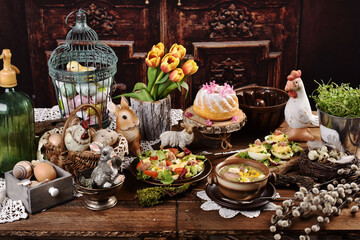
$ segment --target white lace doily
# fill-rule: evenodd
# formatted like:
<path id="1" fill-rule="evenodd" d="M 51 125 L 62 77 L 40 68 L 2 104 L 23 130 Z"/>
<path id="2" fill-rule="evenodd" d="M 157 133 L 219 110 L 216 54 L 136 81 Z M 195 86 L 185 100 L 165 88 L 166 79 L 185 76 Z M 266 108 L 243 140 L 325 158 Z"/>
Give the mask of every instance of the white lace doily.
<path id="1" fill-rule="evenodd" d="M 0 223 L 4 223 L 16 221 L 22 219 L 26 219 L 28 215 L 25 210 L 25 208 L 21 201 L 22 200 L 18 200 L 14 201 L 9 198 L 6 197 L 6 192 L 5 179 L 1 178 L 0 179 L 0 200 L 2 200 L 0 203 Z"/>
<path id="2" fill-rule="evenodd" d="M 34 111 L 35 122 L 40 122 L 48 120 L 55 120 L 61 118 L 61 117 L 58 105 L 56 105 L 51 108 L 35 108 Z"/>
<path id="3" fill-rule="evenodd" d="M 232 218 L 239 214 L 239 213 L 249 218 L 255 218 L 259 216 L 262 210 L 263 211 L 275 211 L 277 205 L 271 202 L 265 205 L 258 209 L 254 210 L 234 210 L 223 207 L 219 205 L 208 197 L 204 189 L 201 191 L 197 192 L 196 196 L 205 201 L 201 206 L 201 208 L 205 211 L 219 210 L 219 215 L 224 218 Z M 277 192 L 276 198 L 280 197 L 280 196 Z"/>

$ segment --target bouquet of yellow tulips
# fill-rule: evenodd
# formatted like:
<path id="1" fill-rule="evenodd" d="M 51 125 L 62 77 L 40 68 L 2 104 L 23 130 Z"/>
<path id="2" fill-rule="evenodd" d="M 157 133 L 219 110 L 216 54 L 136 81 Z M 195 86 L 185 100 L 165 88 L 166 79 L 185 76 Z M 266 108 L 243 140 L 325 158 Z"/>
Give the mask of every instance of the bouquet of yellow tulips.
<path id="1" fill-rule="evenodd" d="M 184 61 L 184 57 L 186 53 L 186 49 L 182 45 L 174 44 L 172 46 L 166 55 L 165 52 L 164 44 L 160 42 L 156 45 L 154 45 L 147 55 L 145 62 L 148 66 L 147 75 L 148 81 L 147 86 L 145 83 L 141 82 L 136 83 L 132 92 L 130 93 L 122 94 L 122 96 L 134 98 L 140 100 L 153 102 L 167 97 L 171 91 L 178 88 L 180 92 L 182 88 L 186 89 L 186 98 L 188 91 L 188 85 L 184 80 L 189 76 L 197 72 L 198 66 L 194 60 L 190 60 Z"/>

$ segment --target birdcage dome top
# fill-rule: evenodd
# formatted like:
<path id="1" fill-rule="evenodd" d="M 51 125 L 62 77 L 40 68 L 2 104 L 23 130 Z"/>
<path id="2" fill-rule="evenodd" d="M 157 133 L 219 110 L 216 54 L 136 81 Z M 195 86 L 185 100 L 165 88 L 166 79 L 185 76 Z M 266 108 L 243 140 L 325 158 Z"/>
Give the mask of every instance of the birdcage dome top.
<path id="1" fill-rule="evenodd" d="M 87 25 L 87 15 L 85 11 L 80 9 L 69 14 L 64 22 L 71 28 L 66 37 L 66 42 L 55 49 L 52 53 L 48 63 L 49 69 L 49 73 L 52 78 L 63 78 L 64 82 L 71 82 L 80 80 L 77 76 L 83 77 L 82 78 L 87 76 L 92 78 L 85 80 L 95 82 L 102 79 L 114 76 L 116 72 L 116 64 L 118 60 L 113 50 L 105 44 L 99 42 L 97 34 L 91 27 Z M 74 26 L 68 25 L 68 19 L 74 12 L 76 21 Z"/>

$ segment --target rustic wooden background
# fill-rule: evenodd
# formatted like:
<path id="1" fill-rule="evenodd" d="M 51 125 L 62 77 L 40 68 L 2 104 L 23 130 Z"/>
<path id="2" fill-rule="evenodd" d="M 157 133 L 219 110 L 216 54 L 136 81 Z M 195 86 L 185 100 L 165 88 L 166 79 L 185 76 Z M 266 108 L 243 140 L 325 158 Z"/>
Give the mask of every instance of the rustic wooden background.
<path id="1" fill-rule="evenodd" d="M 115 80 L 119 83 L 124 83 L 129 92 L 137 81 L 144 81 L 145 68 L 143 62 L 146 52 L 161 39 L 167 46 L 175 42 L 185 45 L 189 54 L 195 58 L 200 66 L 200 70 L 190 81 L 190 96 L 186 101 L 182 101 L 182 95 L 178 93 L 174 95 L 173 107 L 184 108 L 191 104 L 198 88 L 207 81 L 228 82 L 238 87 L 253 83 L 284 88 L 287 74 L 293 69 L 302 69 L 308 95 L 317 87 L 313 79 L 327 81 L 331 78 L 334 82 L 351 82 L 353 87 L 359 85 L 359 76 L 356 71 L 360 61 L 360 36 L 358 28 L 360 21 L 357 12 L 360 6 L 360 1 L 356 0 L 301 0 L 239 1 L 217 0 L 208 1 L 192 0 L 181 0 L 182 5 L 177 7 L 177 1 L 151 0 L 146 5 L 145 0 L 122 1 L 108 0 L 89 1 L 77 0 L 48 1 L 32 0 L 0 0 L 0 49 L 11 48 L 13 55 L 13 62 L 21 71 L 18 88 L 30 95 L 36 107 L 50 107 L 56 103 L 52 84 L 48 76 L 47 59 L 56 46 L 62 43 L 69 29 L 64 23 L 65 16 L 75 9 L 83 8 L 89 11 L 91 18 L 90 24 L 104 41 L 113 47 L 119 58 L 118 73 Z"/>

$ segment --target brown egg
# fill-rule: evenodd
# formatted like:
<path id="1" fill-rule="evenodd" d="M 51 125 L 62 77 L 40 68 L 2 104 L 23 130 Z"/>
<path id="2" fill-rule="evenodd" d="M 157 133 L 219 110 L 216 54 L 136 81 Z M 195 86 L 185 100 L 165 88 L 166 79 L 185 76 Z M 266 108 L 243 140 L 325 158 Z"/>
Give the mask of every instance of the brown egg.
<path id="1" fill-rule="evenodd" d="M 53 146 L 58 146 L 62 141 L 62 135 L 61 135 L 58 133 L 54 133 L 52 134 L 51 134 L 48 140 L 50 144 L 55 145 Z"/>
<path id="2" fill-rule="evenodd" d="M 29 184 L 29 187 L 34 187 L 40 184 L 39 183 L 39 182 L 34 180 L 30 182 L 32 183 Z"/>
<path id="3" fill-rule="evenodd" d="M 44 179 L 49 179 L 50 181 L 56 178 L 56 171 L 55 169 L 50 163 L 46 162 L 40 162 L 34 169 L 34 175 L 37 180 L 38 181 L 40 182 L 46 180 Z"/>

